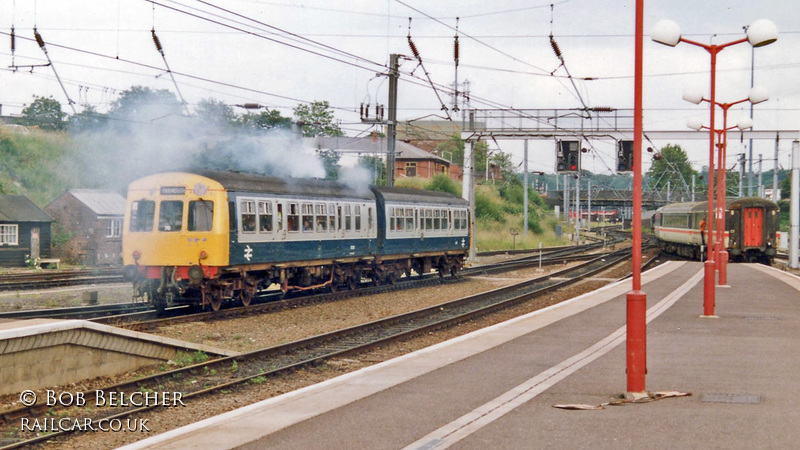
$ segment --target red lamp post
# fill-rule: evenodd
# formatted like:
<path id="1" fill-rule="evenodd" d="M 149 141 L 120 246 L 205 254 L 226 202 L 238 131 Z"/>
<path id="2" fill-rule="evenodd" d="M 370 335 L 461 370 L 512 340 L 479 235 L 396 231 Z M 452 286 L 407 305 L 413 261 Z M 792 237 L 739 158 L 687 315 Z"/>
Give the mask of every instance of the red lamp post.
<path id="1" fill-rule="evenodd" d="M 673 47 L 682 42 L 705 49 L 711 55 L 710 82 L 710 96 L 709 155 L 708 206 L 706 223 L 709 231 L 709 236 L 713 236 L 714 212 L 714 182 L 712 174 L 714 173 L 714 135 L 716 95 L 716 58 L 718 53 L 728 47 L 748 41 L 754 48 L 767 45 L 777 40 L 778 32 L 777 28 L 770 20 L 760 19 L 754 22 L 747 29 L 747 37 L 719 45 L 707 45 L 681 37 L 680 27 L 674 21 L 664 20 L 657 22 L 651 31 L 651 38 L 656 42 Z M 712 252 L 708 252 L 707 259 L 704 264 L 704 312 L 703 317 L 714 317 L 715 299 L 715 263 Z"/>
<path id="2" fill-rule="evenodd" d="M 714 250 L 716 263 L 719 274 L 719 285 L 727 285 L 727 271 L 728 253 L 724 244 L 724 238 L 725 226 L 724 219 L 726 199 L 726 169 L 727 131 L 736 128 L 744 130 L 752 128 L 752 120 L 748 118 L 741 118 L 737 125 L 732 127 L 727 127 L 727 112 L 733 106 L 748 101 L 755 105 L 768 100 L 768 94 L 765 88 L 759 87 L 753 87 L 748 98 L 729 103 L 716 102 L 715 105 L 721 108 L 723 113 L 723 126 L 721 130 L 714 130 L 717 134 L 718 161 L 717 174 L 716 225 L 717 230 Z M 684 100 L 697 104 L 704 101 L 711 103 L 709 99 L 703 98 L 702 93 L 686 91 L 683 96 Z M 689 120 L 688 126 L 698 131 L 703 128 L 699 121 Z"/>
<path id="3" fill-rule="evenodd" d="M 642 231 L 642 167 L 643 105 L 643 44 L 644 0 L 636 0 L 635 13 L 635 44 L 634 105 L 633 183 L 632 276 L 632 290 L 626 294 L 626 359 L 627 393 L 645 393 L 646 359 L 646 295 L 641 289 Z"/>

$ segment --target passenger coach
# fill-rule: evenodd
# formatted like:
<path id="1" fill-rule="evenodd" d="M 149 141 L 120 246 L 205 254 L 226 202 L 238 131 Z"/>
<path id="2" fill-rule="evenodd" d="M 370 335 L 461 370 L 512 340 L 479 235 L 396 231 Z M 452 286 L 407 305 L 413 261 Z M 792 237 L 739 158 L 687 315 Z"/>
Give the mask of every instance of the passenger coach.
<path id="1" fill-rule="evenodd" d="M 758 262 L 770 265 L 776 253 L 777 244 L 776 235 L 779 224 L 778 207 L 776 203 L 759 198 L 728 199 L 725 212 L 724 245 L 728 252 L 732 262 Z M 653 217 L 653 229 L 660 246 L 667 252 L 690 258 L 700 260 L 703 245 L 709 246 L 709 227 L 705 225 L 705 231 L 701 234 L 701 223 L 706 221 L 708 202 L 670 204 L 658 209 Z M 711 242 L 716 238 L 712 235 Z"/>
<path id="2" fill-rule="evenodd" d="M 178 304 L 188 304 L 217 309 L 226 301 L 237 300 L 247 305 L 259 290 L 278 283 L 283 291 L 312 289 L 326 287 L 333 290 L 343 287 L 353 289 L 366 277 L 376 284 L 395 281 L 404 274 L 425 273 L 433 269 L 454 275 L 460 270 L 469 247 L 469 236 L 466 201 L 449 194 L 397 188 L 364 187 L 360 189 L 324 180 L 289 179 L 233 172 L 211 171 L 200 173 L 173 172 L 149 176 L 133 182 L 129 187 L 123 237 L 123 256 L 127 276 L 133 281 L 136 294 L 154 303 L 159 309 Z"/>

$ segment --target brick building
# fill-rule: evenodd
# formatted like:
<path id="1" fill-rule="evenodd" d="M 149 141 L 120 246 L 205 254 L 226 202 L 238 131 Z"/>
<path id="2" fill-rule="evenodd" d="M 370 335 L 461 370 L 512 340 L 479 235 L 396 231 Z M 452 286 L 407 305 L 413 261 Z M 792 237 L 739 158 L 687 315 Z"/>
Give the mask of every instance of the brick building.
<path id="1" fill-rule="evenodd" d="M 122 264 L 122 226 L 125 207 L 125 198 L 112 190 L 70 189 L 47 206 L 44 210 L 55 219 L 57 232 L 66 232 L 69 236 L 68 241 L 53 248 L 54 256 L 73 262 L 93 266 Z"/>

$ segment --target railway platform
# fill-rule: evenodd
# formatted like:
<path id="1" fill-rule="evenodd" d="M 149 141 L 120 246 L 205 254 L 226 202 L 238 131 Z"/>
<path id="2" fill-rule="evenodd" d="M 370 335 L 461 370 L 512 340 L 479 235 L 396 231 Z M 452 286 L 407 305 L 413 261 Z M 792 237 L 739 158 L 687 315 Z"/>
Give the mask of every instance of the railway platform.
<path id="1" fill-rule="evenodd" d="M 800 392 L 800 278 L 756 263 L 728 265 L 728 286 L 716 287 L 716 318 L 703 318 L 702 263 L 671 262 L 642 274 L 648 305 L 646 389 L 650 392 L 678 392 L 692 395 L 641 402 L 622 402 L 626 388 L 625 361 L 625 295 L 630 289 L 630 280 L 615 283 L 572 300 L 385 362 L 140 441 L 125 448 L 373 448 L 440 449 L 452 446 L 459 449 L 516 448 L 793 448 L 800 439 L 800 408 L 796 407 Z M 597 410 L 569 410 L 553 407 L 557 404 L 607 405 Z"/>

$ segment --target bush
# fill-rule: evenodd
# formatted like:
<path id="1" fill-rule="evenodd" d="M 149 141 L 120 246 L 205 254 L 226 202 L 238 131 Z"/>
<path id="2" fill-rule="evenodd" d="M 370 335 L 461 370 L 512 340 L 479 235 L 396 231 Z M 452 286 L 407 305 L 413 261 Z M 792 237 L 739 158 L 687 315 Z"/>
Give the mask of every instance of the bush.
<path id="1" fill-rule="evenodd" d="M 475 207 L 476 211 L 475 213 L 477 218 L 481 218 L 488 219 L 503 223 L 505 222 L 505 220 L 502 207 L 498 204 L 492 201 L 489 196 L 480 192 L 475 192 Z"/>
<path id="2" fill-rule="evenodd" d="M 528 229 L 534 233 L 538 234 L 542 234 L 544 230 L 541 224 L 541 218 L 540 214 L 538 210 L 534 208 L 529 209 L 528 218 Z"/>
<path id="3" fill-rule="evenodd" d="M 460 196 L 461 194 L 459 189 L 455 182 L 448 176 L 444 174 L 436 174 L 431 180 L 425 187 L 426 190 L 451 193 L 456 196 Z"/>

